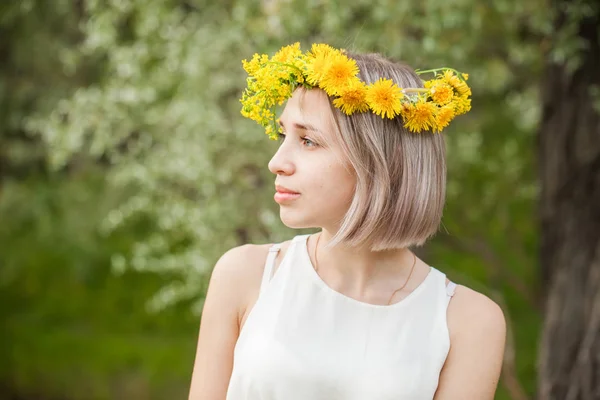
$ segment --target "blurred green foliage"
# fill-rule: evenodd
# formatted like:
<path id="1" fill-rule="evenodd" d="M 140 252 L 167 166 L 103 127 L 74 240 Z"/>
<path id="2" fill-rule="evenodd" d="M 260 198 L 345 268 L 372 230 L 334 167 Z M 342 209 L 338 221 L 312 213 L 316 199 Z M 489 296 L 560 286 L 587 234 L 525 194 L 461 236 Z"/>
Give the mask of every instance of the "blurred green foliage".
<path id="1" fill-rule="evenodd" d="M 253 122 L 241 118 L 238 99 L 245 81 L 240 60 L 299 40 L 305 47 L 319 41 L 358 51 L 378 51 L 421 69 L 448 65 L 470 74 L 474 110 L 455 121 L 448 131 L 448 202 L 441 231 L 422 251 L 427 261 L 456 281 L 488 294 L 503 306 L 510 324 L 509 352 L 497 399 L 527 399 L 535 390 L 535 363 L 540 322 L 536 253 L 534 132 L 539 118 L 538 85 L 551 17 L 545 1 L 498 0 L 491 4 L 465 0 L 393 1 L 389 0 L 325 1 L 81 0 L 23 1 L 0 4 L 0 274 L 1 318 L 9 337 L 0 346 L 0 379 L 22 395 L 69 399 L 140 398 L 183 398 L 192 366 L 199 311 L 211 266 L 224 251 L 238 244 L 282 241 L 298 233 L 281 226 L 271 195 L 273 178 L 265 166 L 276 148 Z"/>
<path id="2" fill-rule="evenodd" d="M 147 312 L 147 301 L 170 277 L 145 272 L 127 271 L 118 276 L 110 271 L 110 256 L 116 252 L 129 252 L 134 241 L 145 236 L 153 224 L 142 220 L 108 236 L 98 235 L 97 226 L 106 212 L 120 197 L 107 190 L 99 171 L 87 171 L 74 176 L 44 180 L 33 178 L 23 182 L 5 184 L 0 203 L 1 224 L 0 229 L 0 318 L 4 327 L 0 351 L 0 381 L 21 398 L 52 399 L 157 399 L 185 397 L 194 353 L 198 322 L 188 303 L 181 303 L 158 314 Z"/>

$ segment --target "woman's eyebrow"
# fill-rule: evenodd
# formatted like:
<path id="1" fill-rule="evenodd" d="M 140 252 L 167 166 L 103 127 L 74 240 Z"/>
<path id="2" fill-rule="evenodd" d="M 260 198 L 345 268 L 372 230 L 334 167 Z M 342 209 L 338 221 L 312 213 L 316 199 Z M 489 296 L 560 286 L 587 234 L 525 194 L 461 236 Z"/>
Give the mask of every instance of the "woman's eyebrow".
<path id="1" fill-rule="evenodd" d="M 317 128 L 312 125 L 307 123 L 303 124 L 297 123 L 292 123 L 293 127 L 296 129 L 311 131 L 318 132 L 316 133 L 322 134 L 322 132 Z M 279 123 L 285 130 L 286 128 L 284 124 L 283 121 L 279 120 Z"/>

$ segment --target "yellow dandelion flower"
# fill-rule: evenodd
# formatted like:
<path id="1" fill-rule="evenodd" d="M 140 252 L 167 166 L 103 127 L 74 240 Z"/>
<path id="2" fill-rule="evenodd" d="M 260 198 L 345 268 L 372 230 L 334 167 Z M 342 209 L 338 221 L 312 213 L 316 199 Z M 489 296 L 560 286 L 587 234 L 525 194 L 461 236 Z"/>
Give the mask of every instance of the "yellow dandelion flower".
<path id="1" fill-rule="evenodd" d="M 452 103 L 454 104 L 455 112 L 456 115 L 461 115 L 467 113 L 471 108 L 471 99 L 465 96 L 461 96 L 459 97 L 455 97 L 455 98 Z"/>
<path id="2" fill-rule="evenodd" d="M 454 95 L 454 91 L 452 87 L 445 83 L 436 80 L 429 85 L 431 99 L 437 104 L 441 106 L 445 105 L 451 101 Z"/>
<path id="3" fill-rule="evenodd" d="M 328 59 L 327 66 L 319 82 L 319 87 L 325 91 L 328 95 L 332 96 L 337 95 L 349 85 L 351 81 L 357 77 L 359 70 L 355 60 L 349 58 L 342 54 L 332 54 Z"/>
<path id="4" fill-rule="evenodd" d="M 402 100 L 404 96 L 401 89 L 391 80 L 380 78 L 380 79 L 367 87 L 366 100 L 371 110 L 376 114 L 382 117 L 393 118 L 401 112 L 402 108 L 401 100 Z"/>
<path id="5" fill-rule="evenodd" d="M 443 80 L 457 91 L 460 96 L 467 96 L 471 95 L 471 91 L 469 87 L 464 80 L 462 80 L 457 76 L 452 72 L 454 71 L 446 70 L 443 75 L 442 81 Z M 468 79 L 468 74 L 467 77 Z"/>
<path id="6" fill-rule="evenodd" d="M 439 132 L 449 125 L 455 115 L 455 110 L 453 104 L 448 104 L 440 108 L 439 108 L 435 116 L 434 132 L 435 131 Z"/>
<path id="7" fill-rule="evenodd" d="M 412 132 L 420 132 L 433 128 L 436 122 L 435 116 L 437 108 L 433 103 L 425 101 L 423 98 L 418 101 L 408 108 L 407 112 L 403 113 L 404 121 L 404 126 Z"/>
<path id="8" fill-rule="evenodd" d="M 420 125 L 415 123 L 413 118 L 415 114 L 416 110 L 416 103 L 411 102 L 407 101 L 402 103 L 402 109 L 401 114 L 405 128 L 409 129 L 412 132 L 420 132 L 422 128 Z"/>
<path id="9" fill-rule="evenodd" d="M 311 47 L 310 55 L 315 56 L 319 55 L 320 54 L 328 54 L 338 52 L 338 50 L 326 44 L 313 44 Z"/>
<path id="10" fill-rule="evenodd" d="M 316 56 L 308 59 L 306 66 L 306 81 L 313 85 L 317 85 L 327 67 L 329 55 L 327 54 L 320 54 Z"/>
<path id="11" fill-rule="evenodd" d="M 333 101 L 334 106 L 342 110 L 345 114 L 350 115 L 355 112 L 364 112 L 369 110 L 369 106 L 366 101 L 366 97 L 367 89 L 365 84 L 358 79 L 356 79 L 351 81 L 349 85 L 344 90 L 340 92 L 340 97 Z"/>
<path id="12" fill-rule="evenodd" d="M 454 73 L 454 72 L 450 70 L 446 70 L 443 75 L 441 79 L 442 80 L 453 87 L 456 87 L 459 83 L 460 85 L 460 80 Z"/>
<path id="13" fill-rule="evenodd" d="M 317 85 L 325 72 L 329 64 L 329 60 L 331 56 L 339 53 L 339 51 L 325 44 L 313 44 L 310 54 L 308 53 L 305 60 L 304 59 L 306 75 L 306 81 L 313 85 Z"/>
<path id="14" fill-rule="evenodd" d="M 468 85 L 464 81 L 460 81 L 460 83 L 455 87 L 457 91 L 460 96 L 468 96 L 472 95 L 471 90 Z"/>

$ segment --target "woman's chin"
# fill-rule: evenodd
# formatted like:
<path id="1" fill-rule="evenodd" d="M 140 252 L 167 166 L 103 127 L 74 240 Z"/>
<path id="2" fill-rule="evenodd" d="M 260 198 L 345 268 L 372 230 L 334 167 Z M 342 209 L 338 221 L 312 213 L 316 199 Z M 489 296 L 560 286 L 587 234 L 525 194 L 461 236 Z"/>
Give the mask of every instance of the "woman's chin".
<path id="1" fill-rule="evenodd" d="M 287 227 L 293 229 L 299 229 L 310 228 L 315 226 L 309 222 L 306 216 L 296 211 L 286 210 L 282 208 L 280 211 L 280 218 L 283 224 Z"/>

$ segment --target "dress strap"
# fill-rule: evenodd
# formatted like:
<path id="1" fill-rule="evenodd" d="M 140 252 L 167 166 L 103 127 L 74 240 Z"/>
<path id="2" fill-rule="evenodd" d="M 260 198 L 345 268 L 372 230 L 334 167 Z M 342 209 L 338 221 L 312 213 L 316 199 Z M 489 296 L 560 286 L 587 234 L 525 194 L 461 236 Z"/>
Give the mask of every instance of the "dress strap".
<path id="1" fill-rule="evenodd" d="M 446 287 L 447 294 L 450 298 L 451 297 L 454 295 L 455 291 L 457 285 L 454 282 L 450 281 Z"/>
<path id="2" fill-rule="evenodd" d="M 448 306 L 451 299 L 454 296 L 456 287 L 457 286 L 454 282 L 450 281 L 446 286 L 447 299 L 446 304 Z"/>
<path id="3" fill-rule="evenodd" d="M 269 252 L 266 260 L 262 279 L 261 284 L 260 293 L 262 293 L 272 277 L 273 269 L 277 255 L 281 247 L 281 244 L 274 244 L 269 248 Z"/>

